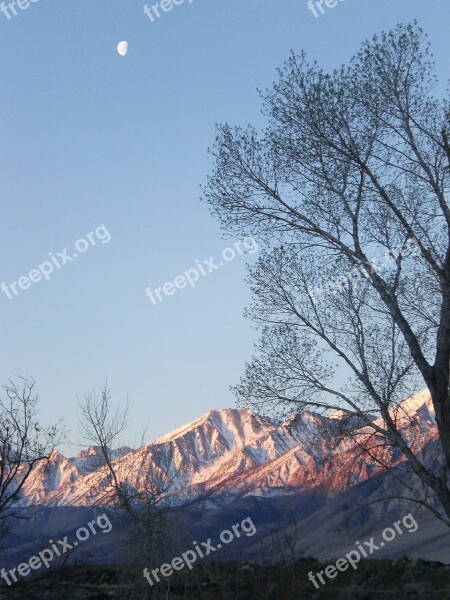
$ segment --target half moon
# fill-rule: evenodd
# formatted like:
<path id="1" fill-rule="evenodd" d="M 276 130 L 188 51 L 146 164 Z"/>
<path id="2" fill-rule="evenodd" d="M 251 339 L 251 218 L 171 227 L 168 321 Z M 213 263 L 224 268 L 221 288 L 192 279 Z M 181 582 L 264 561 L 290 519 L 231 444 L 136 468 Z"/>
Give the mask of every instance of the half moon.
<path id="1" fill-rule="evenodd" d="M 118 53 L 122 56 L 124 56 L 127 54 L 128 50 L 128 42 L 126 41 L 122 41 L 118 44 L 117 49 Z"/>

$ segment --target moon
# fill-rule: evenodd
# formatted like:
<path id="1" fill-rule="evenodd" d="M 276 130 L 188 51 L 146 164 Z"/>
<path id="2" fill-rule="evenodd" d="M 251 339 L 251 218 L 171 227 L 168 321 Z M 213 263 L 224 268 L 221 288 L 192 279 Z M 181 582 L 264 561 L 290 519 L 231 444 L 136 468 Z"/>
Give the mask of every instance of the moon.
<path id="1" fill-rule="evenodd" d="M 126 56 L 126 55 L 128 51 L 128 42 L 126 41 L 122 41 L 118 44 L 117 49 L 118 53 L 122 56 Z"/>

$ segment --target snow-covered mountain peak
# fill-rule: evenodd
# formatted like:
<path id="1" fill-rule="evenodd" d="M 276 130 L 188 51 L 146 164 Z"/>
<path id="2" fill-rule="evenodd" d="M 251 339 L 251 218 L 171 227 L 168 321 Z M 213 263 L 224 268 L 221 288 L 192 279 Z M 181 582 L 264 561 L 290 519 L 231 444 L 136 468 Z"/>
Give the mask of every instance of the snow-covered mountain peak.
<path id="1" fill-rule="evenodd" d="M 276 421 L 257 415 L 250 410 L 245 408 L 230 408 L 228 409 L 214 409 L 209 411 L 197 419 L 158 438 L 152 443 L 157 444 L 167 444 L 199 430 L 210 430 L 215 429 L 232 443 L 236 435 L 246 440 L 258 435 L 261 428 L 273 426 Z"/>
<path id="2" fill-rule="evenodd" d="M 428 389 L 424 389 L 408 398 L 399 405 L 400 410 L 406 414 L 404 415 L 412 416 L 419 411 L 425 412 L 429 414 L 434 415 L 434 410 L 432 402 L 430 393 Z"/>

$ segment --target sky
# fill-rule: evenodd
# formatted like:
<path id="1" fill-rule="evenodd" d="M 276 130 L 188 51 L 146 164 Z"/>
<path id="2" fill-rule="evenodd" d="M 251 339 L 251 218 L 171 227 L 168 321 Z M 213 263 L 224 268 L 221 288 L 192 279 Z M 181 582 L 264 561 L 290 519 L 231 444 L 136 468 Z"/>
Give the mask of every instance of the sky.
<path id="1" fill-rule="evenodd" d="M 348 61 L 366 37 L 416 18 L 430 37 L 442 96 L 450 70 L 448 39 L 450 13 L 448 0 L 341 0 L 316 18 L 305 0 L 186 0 L 152 21 L 144 14 L 144 0 L 22 0 L 21 7 L 0 11 L 0 282 L 7 286 L 0 294 L 0 384 L 19 374 L 36 379 L 41 419 L 48 424 L 63 417 L 71 444 L 62 448 L 68 454 L 76 453 L 81 442 L 77 427 L 78 403 L 88 390 L 99 390 L 107 378 L 115 403 L 129 401 L 131 421 L 125 442 L 132 444 L 147 425 L 146 442 L 195 419 L 210 409 L 236 406 L 229 386 L 238 382 L 258 336 L 242 313 L 250 301 L 245 265 L 258 255 L 226 251 L 227 260 L 220 260 L 223 250 L 242 240 L 226 238 L 202 201 L 200 187 L 213 167 L 208 148 L 213 144 L 215 123 L 264 126 L 258 90 L 270 87 L 290 51 L 304 51 L 328 70 Z M 154 290 L 200 264 L 205 272 L 194 284 L 159 292 L 163 301 L 145 295 L 148 287 Z M 121 40 L 128 40 L 128 54 L 121 57 L 115 48 Z M 225 264 L 209 273 L 212 258 Z"/>

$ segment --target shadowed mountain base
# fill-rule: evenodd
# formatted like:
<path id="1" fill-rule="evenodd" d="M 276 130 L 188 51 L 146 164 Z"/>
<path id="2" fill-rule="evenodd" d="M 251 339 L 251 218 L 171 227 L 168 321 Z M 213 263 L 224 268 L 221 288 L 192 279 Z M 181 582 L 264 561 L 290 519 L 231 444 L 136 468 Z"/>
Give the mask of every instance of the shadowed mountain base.
<path id="1" fill-rule="evenodd" d="M 142 572 L 118 567 L 90 567 L 70 568 L 51 573 L 38 580 L 0 589 L 0 599 L 59 600 L 63 598 L 73 600 L 164 600 L 170 599 L 227 600 L 362 600 L 399 600 L 403 599 L 440 600 L 450 599 L 450 567 L 439 563 L 419 560 L 397 559 L 393 561 L 375 560 L 361 562 L 358 569 L 340 573 L 337 578 L 316 590 L 308 580 L 308 573 L 323 570 L 326 565 L 313 560 L 305 559 L 290 565 L 259 566 L 246 563 L 211 563 L 199 566 L 188 572 L 179 573 L 153 587 L 149 586 L 142 576 Z"/>

